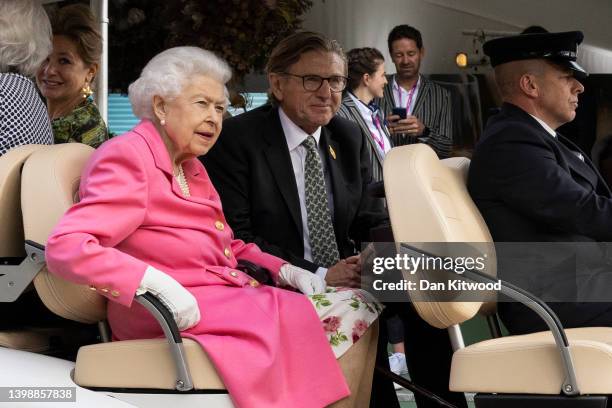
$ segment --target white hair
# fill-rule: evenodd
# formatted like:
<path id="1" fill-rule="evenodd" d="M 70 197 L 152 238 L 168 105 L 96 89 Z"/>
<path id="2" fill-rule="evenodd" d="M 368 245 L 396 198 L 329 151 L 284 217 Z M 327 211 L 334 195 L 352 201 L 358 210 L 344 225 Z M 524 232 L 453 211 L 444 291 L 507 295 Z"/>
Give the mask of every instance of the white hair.
<path id="1" fill-rule="evenodd" d="M 44 59 L 50 54 L 52 47 L 52 31 L 49 19 L 43 7 L 37 0 L 0 0 L 0 73 L 16 72 L 26 76 L 34 76 Z"/>
<path id="2" fill-rule="evenodd" d="M 209 51 L 196 47 L 182 46 L 168 49 L 160 53 L 151 59 L 143 69 L 139 78 L 129 86 L 128 92 L 134 115 L 142 119 L 154 120 L 153 105 L 153 97 L 157 95 L 165 99 L 172 99 L 178 95 L 194 76 L 203 75 L 226 85 L 231 77 L 231 69 L 225 61 Z M 228 99 L 228 92 L 225 86 L 225 95 Z"/>

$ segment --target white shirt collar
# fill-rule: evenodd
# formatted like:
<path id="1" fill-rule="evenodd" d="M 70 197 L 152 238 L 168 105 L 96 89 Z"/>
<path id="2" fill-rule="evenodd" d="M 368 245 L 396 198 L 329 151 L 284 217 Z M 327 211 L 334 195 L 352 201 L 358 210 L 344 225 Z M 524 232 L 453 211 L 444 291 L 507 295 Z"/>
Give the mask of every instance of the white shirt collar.
<path id="1" fill-rule="evenodd" d="M 544 121 L 533 115 L 529 114 L 529 115 L 537 121 L 549 134 L 555 138 L 557 137 L 555 130 L 553 129 L 547 124 Z"/>
<path id="2" fill-rule="evenodd" d="M 398 74 L 393 75 L 393 81 L 392 86 L 393 90 L 397 92 L 397 90 L 401 89 L 402 90 L 406 93 L 410 91 L 408 90 L 407 90 L 402 87 L 400 87 L 396 80 L 396 76 Z M 415 91 L 418 91 L 421 81 L 421 76 L 422 75 L 418 74 L 418 78 L 417 80 L 416 87 Z"/>
<path id="3" fill-rule="evenodd" d="M 309 135 L 292 121 L 286 114 L 280 106 L 278 110 L 282 128 L 288 145 L 289 151 L 293 150 L 302 144 L 302 143 Z M 319 127 L 312 135 L 315 139 L 318 146 L 321 132 L 321 127 Z"/>
<path id="4" fill-rule="evenodd" d="M 354 95 L 353 94 L 349 92 L 348 94 L 356 105 L 362 116 L 362 117 L 367 118 L 372 116 L 372 110 Z"/>

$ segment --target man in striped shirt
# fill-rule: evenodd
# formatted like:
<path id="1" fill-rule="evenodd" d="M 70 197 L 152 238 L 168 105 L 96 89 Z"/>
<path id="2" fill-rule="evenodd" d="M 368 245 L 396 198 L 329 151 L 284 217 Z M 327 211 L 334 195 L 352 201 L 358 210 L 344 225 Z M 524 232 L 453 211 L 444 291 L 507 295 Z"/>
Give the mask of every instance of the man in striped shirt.
<path id="1" fill-rule="evenodd" d="M 434 149 L 440 158 L 445 158 L 450 156 L 453 146 L 453 141 L 451 115 L 450 94 L 447 90 L 436 84 L 419 73 L 421 62 L 425 54 L 421 34 L 416 28 L 406 25 L 400 25 L 393 28 L 389 34 L 388 41 L 389 52 L 396 69 L 396 74 L 387 76 L 388 82 L 385 87 L 381 107 L 386 114 L 393 141 L 395 146 L 421 142 L 427 143 Z M 406 109 L 406 114 L 405 120 L 393 112 L 394 108 Z"/>

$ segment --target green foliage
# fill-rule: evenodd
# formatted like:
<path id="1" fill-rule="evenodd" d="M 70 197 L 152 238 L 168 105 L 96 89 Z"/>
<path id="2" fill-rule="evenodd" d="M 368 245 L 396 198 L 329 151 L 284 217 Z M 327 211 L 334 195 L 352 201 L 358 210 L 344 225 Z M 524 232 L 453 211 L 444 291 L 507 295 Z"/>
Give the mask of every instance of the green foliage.
<path id="1" fill-rule="evenodd" d="M 302 23 L 301 17 L 312 5 L 312 0 L 175 0 L 171 1 L 151 0 L 111 0 L 109 8 L 110 23 L 109 27 L 110 77 L 110 88 L 126 92 L 128 84 L 137 78 L 142 68 L 150 58 L 164 49 L 180 45 L 194 45 L 210 50 L 227 60 L 234 71 L 234 75 L 239 82 L 249 72 L 262 70 L 273 47 L 283 38 L 300 28 Z"/>

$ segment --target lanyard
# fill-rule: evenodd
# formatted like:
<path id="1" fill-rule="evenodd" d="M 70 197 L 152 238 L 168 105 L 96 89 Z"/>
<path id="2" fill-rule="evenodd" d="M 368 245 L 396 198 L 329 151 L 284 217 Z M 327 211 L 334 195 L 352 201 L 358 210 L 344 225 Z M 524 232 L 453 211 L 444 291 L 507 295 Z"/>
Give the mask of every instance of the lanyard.
<path id="1" fill-rule="evenodd" d="M 420 81 L 420 77 L 411 88 L 409 92 L 408 93 L 408 98 L 406 106 L 406 110 L 407 114 L 411 114 L 410 107 L 412 103 L 412 100 L 418 84 Z M 397 87 L 398 97 L 398 104 L 401 108 L 402 104 L 402 93 L 400 85 L 396 83 Z"/>
<path id="2" fill-rule="evenodd" d="M 374 140 L 376 141 L 384 155 L 385 150 L 384 147 L 384 136 L 382 131 L 381 130 L 381 125 L 380 120 L 374 111 L 373 113 L 372 111 L 372 119 L 373 123 L 377 129 L 376 134 L 374 132 L 370 132 Z"/>

